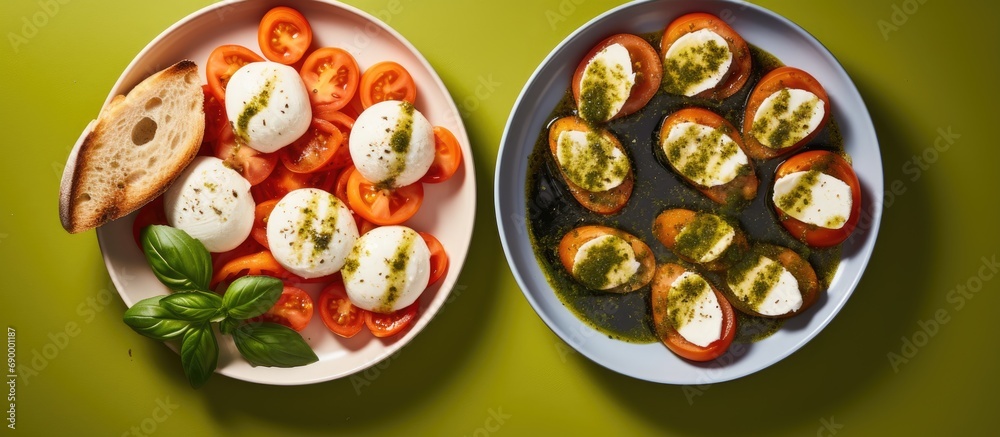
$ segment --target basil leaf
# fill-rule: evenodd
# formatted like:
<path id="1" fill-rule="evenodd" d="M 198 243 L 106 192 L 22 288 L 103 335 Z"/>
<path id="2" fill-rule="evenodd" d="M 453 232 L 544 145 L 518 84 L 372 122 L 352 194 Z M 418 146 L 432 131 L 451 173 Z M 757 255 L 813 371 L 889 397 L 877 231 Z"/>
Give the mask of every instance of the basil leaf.
<path id="1" fill-rule="evenodd" d="M 221 321 L 219 326 L 221 334 L 231 335 L 240 325 L 240 321 L 229 317 L 227 317 Z"/>
<path id="2" fill-rule="evenodd" d="M 209 324 L 192 326 L 185 334 L 182 341 L 180 354 L 184 372 L 192 387 L 197 388 L 205 384 L 214 372 L 218 364 L 219 347 L 215 336 Z"/>
<path id="3" fill-rule="evenodd" d="M 181 319 L 193 322 L 207 322 L 221 313 L 222 301 L 221 297 L 213 293 L 198 291 L 193 292 L 179 293 L 167 296 L 160 300 L 160 305 Z"/>
<path id="4" fill-rule="evenodd" d="M 144 254 L 156 277 L 164 284 L 172 290 L 177 291 L 207 290 L 212 274 L 212 266 L 210 254 L 201 242 L 193 238 L 182 230 L 162 225 L 154 225 L 144 228 L 141 232 L 141 238 Z"/>
<path id="5" fill-rule="evenodd" d="M 286 367 L 293 367 L 305 365 L 318 361 L 316 354 L 297 332 L 285 326 L 274 323 L 248 323 L 235 330 L 233 336 L 235 344 L 241 355 L 253 366 Z"/>
<path id="6" fill-rule="evenodd" d="M 157 340 L 163 341 L 177 338 L 184 334 L 191 324 L 187 321 L 182 320 L 159 304 L 165 296 L 157 296 L 140 301 L 125 311 L 123 319 L 125 323 L 138 333 Z"/>
<path id="7" fill-rule="evenodd" d="M 234 281 L 228 288 L 223 297 L 223 306 L 228 316 L 236 319 L 243 320 L 261 315 L 273 306 L 281 295 L 284 285 L 282 281 L 276 278 L 265 276 L 245 276 Z"/>

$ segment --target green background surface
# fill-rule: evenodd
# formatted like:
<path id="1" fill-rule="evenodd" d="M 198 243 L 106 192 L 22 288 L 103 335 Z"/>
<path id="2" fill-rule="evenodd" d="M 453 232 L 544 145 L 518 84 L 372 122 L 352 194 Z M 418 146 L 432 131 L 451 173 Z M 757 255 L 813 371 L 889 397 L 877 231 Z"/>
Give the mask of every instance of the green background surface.
<path id="1" fill-rule="evenodd" d="M 1000 252 L 995 170 L 1000 154 L 996 141 L 1000 28 L 992 24 L 1000 7 L 971 0 L 759 1 L 803 27 L 830 48 L 853 78 L 870 109 L 880 141 L 888 196 L 876 250 L 859 287 L 837 318 L 807 346 L 775 366 L 738 380 L 709 386 L 683 387 L 647 383 L 610 372 L 572 351 L 544 325 L 518 289 L 503 256 L 494 219 L 492 185 L 497 150 L 506 118 L 520 89 L 545 55 L 575 28 L 620 2 L 588 0 L 450 1 L 408 0 L 390 22 L 430 60 L 457 101 L 474 96 L 482 79 L 499 85 L 463 116 L 474 148 L 479 198 L 473 247 L 459 282 L 463 291 L 401 354 L 364 374 L 368 386 L 346 379 L 306 386 L 284 387 L 258 385 L 217 376 L 199 391 L 188 387 L 174 352 L 129 330 L 120 319 L 125 308 L 110 284 L 93 231 L 71 236 L 60 228 L 57 211 L 58 175 L 74 141 L 99 108 L 119 74 L 144 45 L 172 23 L 211 2 L 203 0 L 165 2 L 49 1 L 58 7 L 26 42 L 15 47 L 10 35 L 24 35 L 24 22 L 55 7 L 35 0 L 0 2 L 0 28 L 7 43 L 0 47 L 0 129 L 4 153 L 0 161 L 0 324 L 17 329 L 18 362 L 38 371 L 17 385 L 17 434 L 118 435 L 145 428 L 159 434 L 339 434 L 506 435 L 543 434 L 970 435 L 994 429 L 1000 348 L 995 328 L 998 282 L 985 262 Z M 933 149 L 940 128 L 961 135 L 946 151 Z M 385 9 L 390 0 L 349 1 L 372 13 Z M 497 270 L 499 279 L 481 283 L 477 271 Z M 31 360 L 47 348 L 60 347 L 54 359 Z M 878 24 L 895 18 L 898 28 L 883 35 Z M 980 291 L 962 296 L 959 284 Z"/>

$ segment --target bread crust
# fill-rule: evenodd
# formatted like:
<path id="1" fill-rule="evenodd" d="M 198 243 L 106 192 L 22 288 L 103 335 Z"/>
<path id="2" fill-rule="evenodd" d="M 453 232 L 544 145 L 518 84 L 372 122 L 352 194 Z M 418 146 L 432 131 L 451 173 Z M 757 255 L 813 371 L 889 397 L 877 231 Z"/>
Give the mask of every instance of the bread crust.
<path id="1" fill-rule="evenodd" d="M 143 80 L 126 95 L 117 95 L 87 127 L 69 155 L 60 186 L 60 219 L 63 227 L 72 234 L 86 231 L 127 215 L 162 194 L 199 152 L 204 133 L 203 93 L 197 65 L 189 60 L 183 60 Z"/>

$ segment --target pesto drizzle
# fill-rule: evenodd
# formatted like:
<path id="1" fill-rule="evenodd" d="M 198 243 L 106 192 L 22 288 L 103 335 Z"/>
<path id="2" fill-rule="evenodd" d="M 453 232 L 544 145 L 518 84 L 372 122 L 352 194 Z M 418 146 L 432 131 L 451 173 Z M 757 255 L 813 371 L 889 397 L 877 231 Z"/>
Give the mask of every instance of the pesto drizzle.
<path id="1" fill-rule="evenodd" d="M 318 212 L 320 196 L 312 195 L 306 205 L 301 208 L 301 219 L 295 226 L 295 232 L 298 238 L 289 243 L 295 252 L 300 263 L 307 258 L 310 265 L 326 262 L 321 258 L 324 251 L 328 249 L 334 235 L 337 231 L 337 214 L 335 209 L 320 219 Z M 310 253 L 306 253 L 305 245 L 307 241 L 313 243 Z"/>
<path id="2" fill-rule="evenodd" d="M 664 145 L 665 153 L 672 166 L 680 173 L 689 179 L 705 186 L 711 175 L 718 171 L 726 161 L 740 152 L 736 143 L 729 138 L 727 130 L 724 126 L 714 129 L 706 136 L 701 135 L 702 131 L 697 124 L 691 124 L 680 138 Z M 690 143 L 697 144 L 696 149 L 692 152 L 685 150 Z"/>
<path id="3" fill-rule="evenodd" d="M 627 241 L 617 236 L 611 235 L 590 247 L 585 257 L 574 265 L 573 271 L 577 279 L 588 288 L 595 290 L 607 289 L 610 284 L 610 276 L 622 270 L 630 259 L 635 257 Z"/>
<path id="4" fill-rule="evenodd" d="M 567 177 L 575 183 L 588 191 L 595 192 L 607 191 L 603 188 L 615 181 L 621 182 L 626 177 L 631 166 L 625 154 L 614 155 L 616 148 L 612 145 L 599 133 L 590 130 L 586 134 L 586 145 L 581 153 L 576 151 L 571 140 L 567 139 L 559 146 L 559 160 Z"/>
<path id="5" fill-rule="evenodd" d="M 761 117 L 754 122 L 751 128 L 751 134 L 759 140 L 767 139 L 766 146 L 775 149 L 779 149 L 791 146 L 803 138 L 808 134 L 809 122 L 818 102 L 818 98 L 802 104 L 789 113 L 790 107 L 791 94 L 788 88 L 783 88 L 772 101 L 770 110 L 765 112 Z M 776 125 L 769 133 L 768 130 L 776 120 Z"/>
<path id="6" fill-rule="evenodd" d="M 703 81 L 712 74 L 718 71 L 720 66 L 731 56 L 728 45 L 719 45 L 715 40 L 709 40 L 706 44 L 683 49 L 672 56 L 665 58 L 664 63 L 663 90 L 669 93 L 685 95 L 692 86 Z"/>
<path id="7" fill-rule="evenodd" d="M 417 235 L 415 231 L 404 231 L 403 236 L 403 240 L 397 247 L 393 256 L 384 260 L 389 269 L 389 273 L 386 277 L 386 290 L 379 309 L 380 312 L 391 312 L 393 304 L 397 301 L 400 295 L 407 284 L 407 267 L 413 247 L 414 241 Z"/>
<path id="8" fill-rule="evenodd" d="M 679 329 L 693 320 L 696 316 L 697 303 L 702 295 L 706 292 L 712 293 L 710 286 L 702 276 L 696 274 L 692 274 L 673 284 L 667 297 L 668 303 L 668 320 L 675 329 Z"/>
<path id="9" fill-rule="evenodd" d="M 250 120 L 264 109 L 268 105 L 270 94 L 273 90 L 274 86 L 274 79 L 266 81 L 260 92 L 244 105 L 243 111 L 238 116 L 235 128 L 235 135 L 241 144 L 249 144 L 249 134 L 248 130 Z"/>
<path id="10" fill-rule="evenodd" d="M 390 166 L 390 176 L 386 179 L 377 183 L 377 188 L 384 189 L 393 188 L 397 177 L 406 169 L 406 156 L 410 148 L 413 128 L 413 116 L 415 109 L 411 103 L 404 101 L 400 105 L 401 110 L 399 118 L 389 140 L 389 148 L 384 150 L 385 154 L 393 153 L 395 157 Z"/>
<path id="11" fill-rule="evenodd" d="M 715 214 L 697 214 L 691 223 L 684 227 L 681 232 L 677 235 L 675 249 L 679 253 L 693 260 L 700 261 L 721 240 L 729 233 L 733 231 L 733 227 Z"/>

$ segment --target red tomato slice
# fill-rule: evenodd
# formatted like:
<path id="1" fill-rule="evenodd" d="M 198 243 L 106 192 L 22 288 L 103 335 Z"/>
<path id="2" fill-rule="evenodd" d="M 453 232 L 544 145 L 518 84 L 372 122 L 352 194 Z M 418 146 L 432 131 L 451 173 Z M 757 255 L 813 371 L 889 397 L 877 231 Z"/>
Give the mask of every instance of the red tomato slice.
<path id="1" fill-rule="evenodd" d="M 334 172 L 295 173 L 289 170 L 283 165 L 279 165 L 263 182 L 251 188 L 251 193 L 258 204 L 268 200 L 281 198 L 289 192 L 301 188 L 318 188 L 331 193 L 333 185 L 336 181 Z"/>
<path id="2" fill-rule="evenodd" d="M 328 105 L 333 109 L 341 109 L 353 98 L 357 91 L 360 78 L 360 69 L 354 57 L 342 49 L 331 47 L 325 47 L 312 52 L 304 62 L 300 74 L 309 92 L 310 98 L 313 105 Z"/>
<path id="3" fill-rule="evenodd" d="M 208 84 L 202 86 L 204 95 L 204 103 L 203 108 L 206 120 L 205 124 L 203 140 L 203 150 L 206 144 L 215 142 L 220 136 L 224 130 L 231 130 L 231 126 L 226 114 L 224 104 L 220 100 L 216 98 Z"/>
<path id="4" fill-rule="evenodd" d="M 360 85 L 360 97 L 363 108 L 367 108 L 378 102 L 392 100 L 398 100 L 414 103 L 417 95 L 416 84 L 406 69 L 398 63 L 388 61 L 384 61 L 371 66 L 362 74 Z"/>
<path id="5" fill-rule="evenodd" d="M 305 17 L 293 8 L 279 6 L 268 11 L 261 20 L 258 29 L 258 42 L 264 56 L 269 60 L 287 65 L 293 64 L 299 61 L 311 45 L 313 34 L 311 27 Z"/>
<path id="6" fill-rule="evenodd" d="M 289 327 L 296 331 L 302 331 L 313 317 L 314 307 L 311 297 L 303 290 L 299 288 L 286 285 L 283 290 L 281 295 L 275 305 L 262 315 L 251 321 L 259 321 L 277 323 Z"/>
<path id="7" fill-rule="evenodd" d="M 328 121 L 318 118 L 314 118 L 309 130 L 301 137 L 291 144 L 281 149 L 279 153 L 283 164 L 289 170 L 296 173 L 310 173 L 326 169 L 341 148 L 346 148 L 343 135 L 338 128 Z"/>
<path id="8" fill-rule="evenodd" d="M 317 105 L 313 107 L 313 117 L 325 120 L 333 124 L 344 133 L 354 128 L 355 119 L 349 116 L 339 109 L 335 109 L 335 105 L 330 105 Z"/>
<path id="9" fill-rule="evenodd" d="M 827 123 L 832 109 L 829 97 L 820 83 L 813 77 L 804 71 L 788 66 L 775 69 L 768 73 L 759 81 L 749 97 L 744 115 L 743 130 L 746 149 L 749 156 L 755 159 L 769 159 L 789 154 L 803 147 L 817 135 Z M 779 149 L 768 147 L 760 143 L 751 132 L 754 120 L 754 116 L 762 103 L 774 93 L 786 88 L 804 90 L 814 94 L 824 103 L 824 115 L 816 129 L 799 141 L 790 146 Z"/>
<path id="10" fill-rule="evenodd" d="M 449 179 L 457 172 L 462 160 L 462 151 L 459 142 L 452 132 L 446 128 L 436 125 L 433 129 L 435 142 L 435 156 L 431 166 L 419 182 L 428 183 L 438 183 L 443 182 Z"/>
<path id="11" fill-rule="evenodd" d="M 430 258 L 431 272 L 427 286 L 433 285 L 445 275 L 449 265 L 449 260 L 448 256 L 439 240 L 432 235 L 426 232 L 418 232 L 424 240 L 430 252 Z"/>
<path id="12" fill-rule="evenodd" d="M 639 36 L 628 34 L 616 34 L 604 40 L 592 49 L 583 59 L 575 71 L 572 82 L 572 90 L 577 109 L 581 105 L 581 87 L 583 74 L 590 60 L 606 47 L 616 44 L 620 44 L 628 50 L 635 75 L 635 82 L 625 103 L 618 113 L 611 115 L 609 119 L 619 118 L 628 115 L 637 111 L 646 105 L 660 87 L 663 73 L 662 64 L 656 51 L 648 42 Z M 600 123 L 606 120 L 592 120 Z M 582 113 L 581 118 L 588 118 Z"/>
<path id="13" fill-rule="evenodd" d="M 366 311 L 353 305 L 347 295 L 343 283 L 335 281 L 323 289 L 318 299 L 319 314 L 324 325 L 334 333 L 345 338 L 350 338 L 359 333 L 365 324 L 365 315 Z"/>
<path id="14" fill-rule="evenodd" d="M 728 183 L 712 187 L 705 187 L 689 179 L 680 173 L 668 160 L 665 160 L 685 182 L 697 189 L 714 202 L 725 205 L 735 201 L 749 201 L 756 197 L 759 182 L 753 170 L 753 165 L 747 165 L 748 171 L 736 177 Z M 672 128 L 679 123 L 689 122 L 722 130 L 746 153 L 748 152 L 743 140 L 735 127 L 722 117 L 706 109 L 692 107 L 679 110 L 666 118 L 661 126 L 659 135 L 661 139 L 667 138 Z"/>
<path id="15" fill-rule="evenodd" d="M 363 218 L 377 225 L 396 225 L 404 222 L 416 214 L 422 203 L 424 194 L 422 185 L 420 182 L 391 190 L 378 188 L 366 179 L 355 169 L 348 178 L 347 189 L 348 202 L 352 210 Z"/>
<path id="16" fill-rule="evenodd" d="M 401 332 L 409 326 L 416 317 L 418 310 L 419 303 L 415 302 L 407 307 L 388 314 L 384 314 L 367 311 L 365 313 L 365 323 L 374 336 L 382 338 L 391 336 Z"/>
<path id="17" fill-rule="evenodd" d="M 721 19 L 713 15 L 705 13 L 692 13 L 679 17 L 668 25 L 661 40 L 660 49 L 660 60 L 664 58 L 671 45 L 684 35 L 703 29 L 707 29 L 715 33 L 727 41 L 730 51 L 733 55 L 733 60 L 724 80 L 715 87 L 697 94 L 696 97 L 720 100 L 731 96 L 740 90 L 749 79 L 751 71 L 751 54 L 748 45 L 740 35 Z"/>
<path id="18" fill-rule="evenodd" d="M 275 259 L 269 250 L 262 250 L 262 251 L 238 257 L 227 262 L 220 268 L 216 269 L 215 273 L 212 279 L 210 287 L 214 289 L 218 284 L 230 282 L 240 277 L 251 275 L 265 275 L 274 277 L 292 282 L 302 282 L 302 278 L 289 272 L 280 265 Z"/>
<path id="19" fill-rule="evenodd" d="M 620 237 L 629 243 L 640 265 L 636 273 L 630 281 L 618 287 L 604 291 L 613 292 L 630 292 L 643 287 L 651 281 L 656 267 L 656 260 L 650 248 L 639 238 L 627 232 L 610 227 L 594 225 L 585 225 L 570 230 L 560 241 L 558 248 L 558 256 L 565 270 L 572 276 L 579 281 L 573 273 L 577 255 L 581 246 L 594 239 L 606 235 L 612 235 Z M 581 281 L 582 285 L 588 285 Z"/>
<path id="20" fill-rule="evenodd" d="M 143 249 L 141 242 L 141 230 L 152 225 L 168 225 L 167 219 L 165 213 L 163 199 L 162 195 L 155 198 L 140 209 L 133 224 L 132 230 L 134 239 L 141 252 Z"/>
<path id="21" fill-rule="evenodd" d="M 260 62 L 264 60 L 262 57 L 245 47 L 237 45 L 222 45 L 213 50 L 209 57 L 206 65 L 207 83 L 212 92 L 220 102 L 225 102 L 225 90 L 229 80 L 234 73 L 240 68 L 245 65 L 252 62 Z"/>
<path id="22" fill-rule="evenodd" d="M 266 229 L 269 216 L 280 199 L 272 199 L 267 201 L 257 204 L 255 208 L 255 217 L 253 226 L 250 234 L 252 238 L 266 249 L 270 249 L 268 243 Z"/>
<path id="23" fill-rule="evenodd" d="M 227 252 L 221 252 L 211 253 L 213 269 L 214 273 L 220 271 L 226 264 L 235 259 L 257 253 L 266 249 L 253 238 L 248 238 L 237 247 Z M 212 288 L 214 289 L 216 284 L 214 282 Z"/>
<path id="24" fill-rule="evenodd" d="M 226 165 L 238 172 L 249 181 L 251 185 L 256 185 L 264 181 L 274 170 L 277 165 L 278 154 L 274 153 L 262 153 L 248 146 L 241 145 L 237 142 L 231 129 L 224 129 L 220 135 L 214 147 L 214 155 L 224 161 Z"/>
<path id="25" fill-rule="evenodd" d="M 694 361 L 709 361 L 718 357 L 725 353 L 735 337 L 736 329 L 736 319 L 734 310 L 728 300 L 712 285 L 712 289 L 719 303 L 722 313 L 722 331 L 719 339 L 704 347 L 691 343 L 678 333 L 671 323 L 669 317 L 667 300 L 671 284 L 686 271 L 681 265 L 667 263 L 657 268 L 652 287 L 652 310 L 655 329 L 662 342 L 672 351 L 681 357 Z"/>
<path id="26" fill-rule="evenodd" d="M 839 244 L 846 240 L 855 229 L 860 218 L 862 200 L 859 180 L 851 165 L 839 155 L 828 151 L 815 150 L 801 153 L 793 156 L 777 167 L 775 180 L 794 172 L 816 170 L 841 180 L 851 188 L 852 198 L 852 204 L 850 216 L 844 225 L 839 229 L 830 229 L 806 223 L 787 215 L 771 200 L 772 205 L 783 225 L 793 237 L 813 247 L 827 247 Z"/>
<path id="27" fill-rule="evenodd" d="M 566 175 L 562 167 L 557 165 L 569 191 L 580 204 L 589 210 L 597 213 L 607 215 L 616 213 L 626 205 L 632 193 L 635 179 L 633 170 L 630 168 L 629 172 L 622 184 L 610 190 L 599 192 L 591 192 L 571 181 Z M 549 129 L 549 144 L 552 157 L 557 163 L 558 138 L 563 131 L 573 131 L 590 132 L 597 128 L 591 128 L 583 119 L 573 116 L 566 116 L 551 123 Z M 627 154 L 625 149 L 611 132 L 602 128 L 598 133 L 622 152 Z"/>

